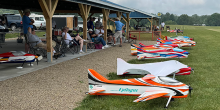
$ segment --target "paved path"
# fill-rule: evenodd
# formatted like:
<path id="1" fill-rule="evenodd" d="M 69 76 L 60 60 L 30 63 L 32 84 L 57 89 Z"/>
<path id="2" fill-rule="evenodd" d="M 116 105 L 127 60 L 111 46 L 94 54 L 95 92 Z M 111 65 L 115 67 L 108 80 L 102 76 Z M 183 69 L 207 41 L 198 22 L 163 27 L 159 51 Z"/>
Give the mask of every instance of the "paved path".
<path id="1" fill-rule="evenodd" d="M 121 58 L 126 61 L 137 57 L 130 55 L 130 44 L 124 42 L 123 47 L 113 47 L 84 56 L 81 57 L 80 60 L 74 59 L 63 62 L 40 70 L 27 74 L 17 77 L 0 82 L 0 110 L 67 110 L 71 110 L 79 105 L 80 101 L 81 101 L 85 98 L 85 94 L 88 90 L 88 83 L 87 72 L 88 68 L 95 70 L 102 75 L 105 76 L 110 72 L 116 72 L 116 58 Z M 147 41 L 149 42 L 141 42 L 147 44 L 153 44 L 157 42 Z"/>

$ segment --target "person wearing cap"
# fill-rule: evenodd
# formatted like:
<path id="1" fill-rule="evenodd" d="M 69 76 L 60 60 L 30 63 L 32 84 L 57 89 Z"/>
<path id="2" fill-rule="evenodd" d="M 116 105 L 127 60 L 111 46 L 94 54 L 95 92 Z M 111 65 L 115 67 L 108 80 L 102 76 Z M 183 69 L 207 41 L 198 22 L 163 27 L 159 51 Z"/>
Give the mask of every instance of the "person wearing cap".
<path id="1" fill-rule="evenodd" d="M 114 22 L 116 27 L 115 33 L 113 37 L 114 41 L 114 42 L 113 46 L 117 45 L 115 44 L 116 42 L 116 38 L 120 37 L 120 43 L 119 47 L 122 47 L 122 29 L 123 29 L 125 25 L 122 23 L 121 23 L 119 18 L 117 17 L 115 21 L 111 19 L 108 19 Z"/>
<path id="2" fill-rule="evenodd" d="M 30 28 L 30 33 L 32 33 L 31 30 L 33 27 L 34 20 L 29 18 L 30 12 L 30 10 L 28 9 L 26 9 L 22 12 L 24 12 L 23 19 L 22 17 L 23 27 L 24 35 L 26 43 L 25 44 L 25 52 L 28 53 L 28 48 L 29 46 L 27 44 L 27 35 L 26 35 L 28 31 L 29 26 L 31 29 Z"/>
<path id="3" fill-rule="evenodd" d="M 62 36 L 65 40 L 65 41 L 68 46 L 71 42 L 72 41 L 76 42 L 79 46 L 80 44 L 80 52 L 79 53 L 81 54 L 86 53 L 82 51 L 83 47 L 83 42 L 89 43 L 89 41 L 87 40 L 82 39 L 79 35 L 79 34 L 75 37 L 71 37 L 69 33 L 66 33 L 70 30 L 69 29 L 68 27 L 65 27 L 61 30 L 63 31 Z"/>
<path id="4" fill-rule="evenodd" d="M 97 22 L 96 20 L 95 27 L 97 29 L 99 29 L 102 25 L 101 21 L 100 23 L 100 19 L 99 17 Z"/>
<path id="5" fill-rule="evenodd" d="M 34 20 L 29 18 L 30 12 L 30 10 L 29 9 L 25 9 L 24 12 L 24 14 L 22 20 L 23 24 L 23 28 L 24 34 L 27 34 L 28 28 L 28 27 L 33 28 Z"/>
<path id="6" fill-rule="evenodd" d="M 104 38 L 104 28 L 103 27 L 105 26 L 100 26 L 100 28 L 98 28 L 95 30 L 95 34 L 98 34 L 98 37 L 100 37 Z M 110 44 L 112 39 L 112 35 L 107 34 L 108 36 L 107 35 L 108 39 L 108 44 Z"/>
<path id="7" fill-rule="evenodd" d="M 92 42 L 97 43 L 101 42 L 103 46 L 102 49 L 106 48 L 109 46 L 107 45 L 106 44 L 106 43 L 102 37 L 98 37 L 98 34 L 95 34 L 93 30 L 91 29 L 89 29 L 89 36 L 92 38 L 88 40 L 92 40 Z"/>
<path id="8" fill-rule="evenodd" d="M 87 28 L 90 29 L 94 30 L 94 26 L 93 22 L 95 19 L 91 17 L 90 18 L 90 19 L 87 23 Z"/>

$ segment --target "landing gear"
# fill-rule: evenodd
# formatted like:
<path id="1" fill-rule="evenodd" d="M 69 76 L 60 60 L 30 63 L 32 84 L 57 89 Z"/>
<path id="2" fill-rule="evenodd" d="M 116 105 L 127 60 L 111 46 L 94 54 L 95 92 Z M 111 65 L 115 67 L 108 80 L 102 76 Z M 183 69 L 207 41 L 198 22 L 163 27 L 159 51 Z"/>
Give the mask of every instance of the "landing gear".
<path id="1" fill-rule="evenodd" d="M 167 103 L 165 107 L 163 108 L 168 108 L 168 106 L 172 98 L 172 94 L 169 98 Z"/>

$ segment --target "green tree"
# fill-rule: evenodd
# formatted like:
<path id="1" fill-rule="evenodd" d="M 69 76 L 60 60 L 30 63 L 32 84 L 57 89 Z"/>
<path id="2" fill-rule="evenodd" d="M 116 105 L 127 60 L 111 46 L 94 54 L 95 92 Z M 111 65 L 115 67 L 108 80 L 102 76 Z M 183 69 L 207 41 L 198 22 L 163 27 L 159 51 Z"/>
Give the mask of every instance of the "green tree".
<path id="1" fill-rule="evenodd" d="M 178 24 L 174 21 L 170 20 L 168 21 L 166 21 L 165 24 L 168 25 L 174 25 Z"/>
<path id="2" fill-rule="evenodd" d="M 215 13 L 213 14 L 207 18 L 206 23 L 207 25 L 212 26 L 220 26 L 220 21 L 219 17 L 220 19 L 220 14 L 219 13 Z"/>
<path id="3" fill-rule="evenodd" d="M 191 25 L 192 24 L 191 19 L 187 14 L 182 14 L 179 18 L 178 16 L 177 23 L 177 24 L 182 25 Z"/>
<path id="4" fill-rule="evenodd" d="M 174 21 L 176 21 L 174 14 L 171 14 L 169 18 L 169 20 Z"/>

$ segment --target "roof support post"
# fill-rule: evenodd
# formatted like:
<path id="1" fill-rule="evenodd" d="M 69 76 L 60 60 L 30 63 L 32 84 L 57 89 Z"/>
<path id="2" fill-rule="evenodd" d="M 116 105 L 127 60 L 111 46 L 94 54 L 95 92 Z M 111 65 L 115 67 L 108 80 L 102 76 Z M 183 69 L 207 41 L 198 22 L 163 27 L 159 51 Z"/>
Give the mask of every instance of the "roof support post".
<path id="1" fill-rule="evenodd" d="M 89 18 L 93 16 L 94 14 L 95 13 L 91 13 L 91 14 L 87 19 L 88 22 Z"/>
<path id="2" fill-rule="evenodd" d="M 126 13 L 126 18 L 122 13 L 123 18 L 126 22 L 126 30 L 127 40 L 129 37 L 129 21 L 130 23 L 129 13 Z"/>
<path id="3" fill-rule="evenodd" d="M 52 58 L 53 54 L 52 41 L 52 17 L 56 8 L 58 1 L 59 0 L 38 0 L 39 3 L 43 12 L 43 14 L 46 20 L 46 33 L 47 49 L 47 60 L 48 62 L 52 62 L 53 60 L 53 56 Z"/>
<path id="4" fill-rule="evenodd" d="M 87 22 L 88 16 L 91 8 L 90 4 L 89 6 L 87 5 L 78 3 L 78 5 L 80 9 L 80 13 L 79 14 L 83 19 L 83 39 L 87 40 Z M 84 51 L 87 52 L 87 44 L 88 43 L 84 44 L 86 48 L 85 49 Z"/>
<path id="5" fill-rule="evenodd" d="M 139 26 L 139 22 L 143 19 L 134 19 L 138 22 L 138 26 Z"/>
<path id="6" fill-rule="evenodd" d="M 110 10 L 104 9 L 102 9 L 103 16 L 104 24 L 104 39 L 107 43 L 107 23 L 109 16 Z"/>
<path id="7" fill-rule="evenodd" d="M 151 23 L 151 33 L 152 31 L 152 25 L 153 19 L 151 18 L 152 19 L 147 18 Z"/>
<path id="8" fill-rule="evenodd" d="M 122 12 L 116 12 L 117 17 L 121 20 Z"/>
<path id="9" fill-rule="evenodd" d="M 22 19 L 24 14 L 22 10 L 18 10 L 20 14 L 21 18 L 22 16 Z"/>

